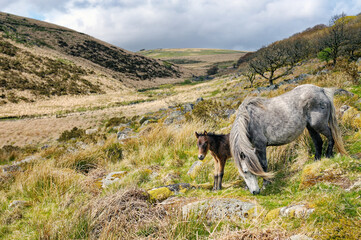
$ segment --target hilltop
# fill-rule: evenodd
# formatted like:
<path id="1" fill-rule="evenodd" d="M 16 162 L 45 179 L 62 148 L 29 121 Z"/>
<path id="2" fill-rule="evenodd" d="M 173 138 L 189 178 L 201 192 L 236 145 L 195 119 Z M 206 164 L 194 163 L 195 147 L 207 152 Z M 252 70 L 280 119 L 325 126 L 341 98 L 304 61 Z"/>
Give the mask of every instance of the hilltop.
<path id="1" fill-rule="evenodd" d="M 189 75 L 189 71 L 170 63 L 153 59 L 134 53 L 125 50 L 76 31 L 45 22 L 4 13 L 0 13 L 0 91 L 2 104 L 21 101 L 35 101 L 44 96 L 79 95 L 95 93 L 104 93 L 123 89 L 147 87 L 167 83 L 181 82 L 181 77 Z"/>

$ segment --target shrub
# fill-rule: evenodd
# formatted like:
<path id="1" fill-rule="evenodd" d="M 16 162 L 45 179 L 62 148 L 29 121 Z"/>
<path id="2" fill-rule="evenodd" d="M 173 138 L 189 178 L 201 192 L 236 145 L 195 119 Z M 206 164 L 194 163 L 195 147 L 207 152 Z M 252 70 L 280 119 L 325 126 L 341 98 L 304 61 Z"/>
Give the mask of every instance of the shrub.
<path id="1" fill-rule="evenodd" d="M 122 160 L 123 156 L 122 144 L 121 146 L 121 144 L 116 142 L 117 143 L 113 143 L 107 147 L 104 151 L 108 159 L 112 162 L 116 162 Z"/>
<path id="2" fill-rule="evenodd" d="M 317 54 L 318 59 L 320 59 L 322 61 L 326 61 L 327 64 L 332 58 L 331 55 L 331 48 L 326 48 L 324 49 Z"/>
<path id="3" fill-rule="evenodd" d="M 215 65 L 213 66 L 207 70 L 207 74 L 209 75 L 213 75 L 217 73 L 218 73 L 219 68 L 217 67 L 219 66 Z"/>
<path id="4" fill-rule="evenodd" d="M 85 135 L 85 130 L 81 129 L 79 129 L 76 127 L 74 127 L 71 131 L 66 130 L 62 133 L 61 134 L 58 140 L 59 141 L 66 141 L 70 140 L 74 138 L 76 139 L 81 137 Z"/>

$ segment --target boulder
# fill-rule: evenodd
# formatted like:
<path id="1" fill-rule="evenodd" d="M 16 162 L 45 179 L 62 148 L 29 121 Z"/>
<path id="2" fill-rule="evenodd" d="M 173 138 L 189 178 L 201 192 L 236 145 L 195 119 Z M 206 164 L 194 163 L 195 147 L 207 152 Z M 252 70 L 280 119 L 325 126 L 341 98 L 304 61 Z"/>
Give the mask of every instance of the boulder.
<path id="1" fill-rule="evenodd" d="M 199 99 L 198 97 L 195 103 L 196 104 L 197 104 L 202 101 L 204 100 L 201 96 Z"/>
<path id="2" fill-rule="evenodd" d="M 345 126 L 354 128 L 359 129 L 361 128 L 361 112 L 356 109 L 357 108 L 351 107 L 350 107 L 343 113 L 341 121 Z"/>
<path id="3" fill-rule="evenodd" d="M 24 164 L 32 162 L 36 160 L 40 159 L 40 157 L 35 155 L 31 155 L 33 156 L 29 156 L 24 159 L 20 161 L 14 162 L 12 164 L 6 165 L 0 167 L 4 173 L 9 172 L 13 172 L 22 170 L 21 169 L 21 165 Z"/>
<path id="4" fill-rule="evenodd" d="M 167 125 L 169 125 L 175 122 L 177 122 L 185 120 L 185 116 L 184 116 L 182 111 L 177 110 L 177 111 L 170 112 L 172 113 L 164 120 L 164 124 Z"/>
<path id="5" fill-rule="evenodd" d="M 228 198 L 222 198 L 218 199 L 209 199 L 193 202 L 186 205 L 182 207 L 182 215 L 185 217 L 191 214 L 195 214 L 197 215 L 204 214 L 207 219 L 211 221 L 223 220 L 240 221 L 246 221 L 258 216 L 259 212 L 256 204 L 242 201 L 238 199 Z"/>
<path id="6" fill-rule="evenodd" d="M 150 196 L 151 201 L 160 202 L 174 195 L 178 195 L 179 194 L 184 193 L 190 189 L 195 187 L 187 183 L 176 183 L 178 184 L 173 184 L 165 186 L 154 188 L 148 191 L 148 193 Z"/>
<path id="7" fill-rule="evenodd" d="M 194 106 L 194 104 L 190 103 L 185 104 L 183 106 L 183 110 L 185 113 L 190 112 L 193 110 Z"/>
<path id="8" fill-rule="evenodd" d="M 313 240 L 313 238 L 311 238 L 303 234 L 298 234 L 296 235 L 290 236 L 290 238 L 288 239 L 293 240 Z"/>
<path id="9" fill-rule="evenodd" d="M 94 134 L 98 132 L 98 128 L 93 128 L 95 129 L 89 129 L 85 130 L 85 134 L 89 135 Z"/>
<path id="10" fill-rule="evenodd" d="M 196 160 L 198 161 L 194 162 L 190 169 L 188 170 L 187 175 L 188 175 L 193 179 L 195 178 L 202 167 L 203 163 L 202 161 Z"/>
<path id="11" fill-rule="evenodd" d="M 133 131 L 131 128 L 125 127 L 127 128 L 124 128 L 121 132 L 120 130 L 117 134 L 117 138 L 118 140 L 122 140 L 127 139 L 129 134 Z"/>
<path id="12" fill-rule="evenodd" d="M 334 95 L 340 95 L 352 97 L 355 95 L 353 93 L 346 90 L 339 88 L 341 89 L 337 89 L 334 91 Z"/>
<path id="13" fill-rule="evenodd" d="M 127 173 L 127 171 L 118 171 L 116 172 L 112 172 L 108 174 L 105 178 L 100 180 L 99 183 L 99 185 L 103 188 L 105 188 L 111 184 L 112 184 L 121 180 Z"/>
<path id="14" fill-rule="evenodd" d="M 13 202 L 12 200 L 8 206 L 10 208 L 17 208 L 15 207 L 22 208 L 30 205 L 31 204 L 27 201 L 21 200 L 14 200 Z"/>
<path id="15" fill-rule="evenodd" d="M 274 209 L 268 212 L 265 218 L 268 221 L 272 220 L 278 217 L 289 217 L 304 218 L 308 218 L 309 216 L 315 209 L 310 207 L 306 204 L 294 204 L 296 205 L 292 205 L 280 208 Z"/>

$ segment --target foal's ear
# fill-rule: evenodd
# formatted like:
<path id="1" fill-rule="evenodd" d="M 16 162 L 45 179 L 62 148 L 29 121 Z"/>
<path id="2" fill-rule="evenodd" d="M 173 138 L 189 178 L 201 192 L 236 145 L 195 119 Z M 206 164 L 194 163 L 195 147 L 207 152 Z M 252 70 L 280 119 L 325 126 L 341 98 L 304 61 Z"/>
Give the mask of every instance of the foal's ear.
<path id="1" fill-rule="evenodd" d="M 207 131 L 204 131 L 204 135 L 207 135 Z"/>
<path id="2" fill-rule="evenodd" d="M 199 135 L 196 131 L 195 134 L 196 138 L 200 137 L 199 136 Z"/>

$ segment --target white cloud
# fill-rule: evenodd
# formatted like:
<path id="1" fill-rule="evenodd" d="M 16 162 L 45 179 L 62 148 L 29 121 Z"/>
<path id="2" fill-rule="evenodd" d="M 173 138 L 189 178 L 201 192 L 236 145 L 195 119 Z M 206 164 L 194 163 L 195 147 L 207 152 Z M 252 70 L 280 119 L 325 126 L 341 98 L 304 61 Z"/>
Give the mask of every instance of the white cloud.
<path id="1" fill-rule="evenodd" d="M 320 23 L 327 23 L 329 18 L 333 15 L 343 11 L 349 14 L 357 14 L 353 12 L 361 6 L 360 1 L 314 0 L 258 0 L 254 1 L 244 0 L 159 0 L 69 0 L 60 2 L 42 0 L 28 1 L 22 0 L 4 1 L 5 11 L 19 15 L 28 16 L 36 14 L 43 17 L 46 21 L 61 25 L 77 30 L 127 49 L 136 51 L 142 48 L 201 47 L 224 48 L 247 50 L 254 50 L 262 46 L 291 35 Z"/>

